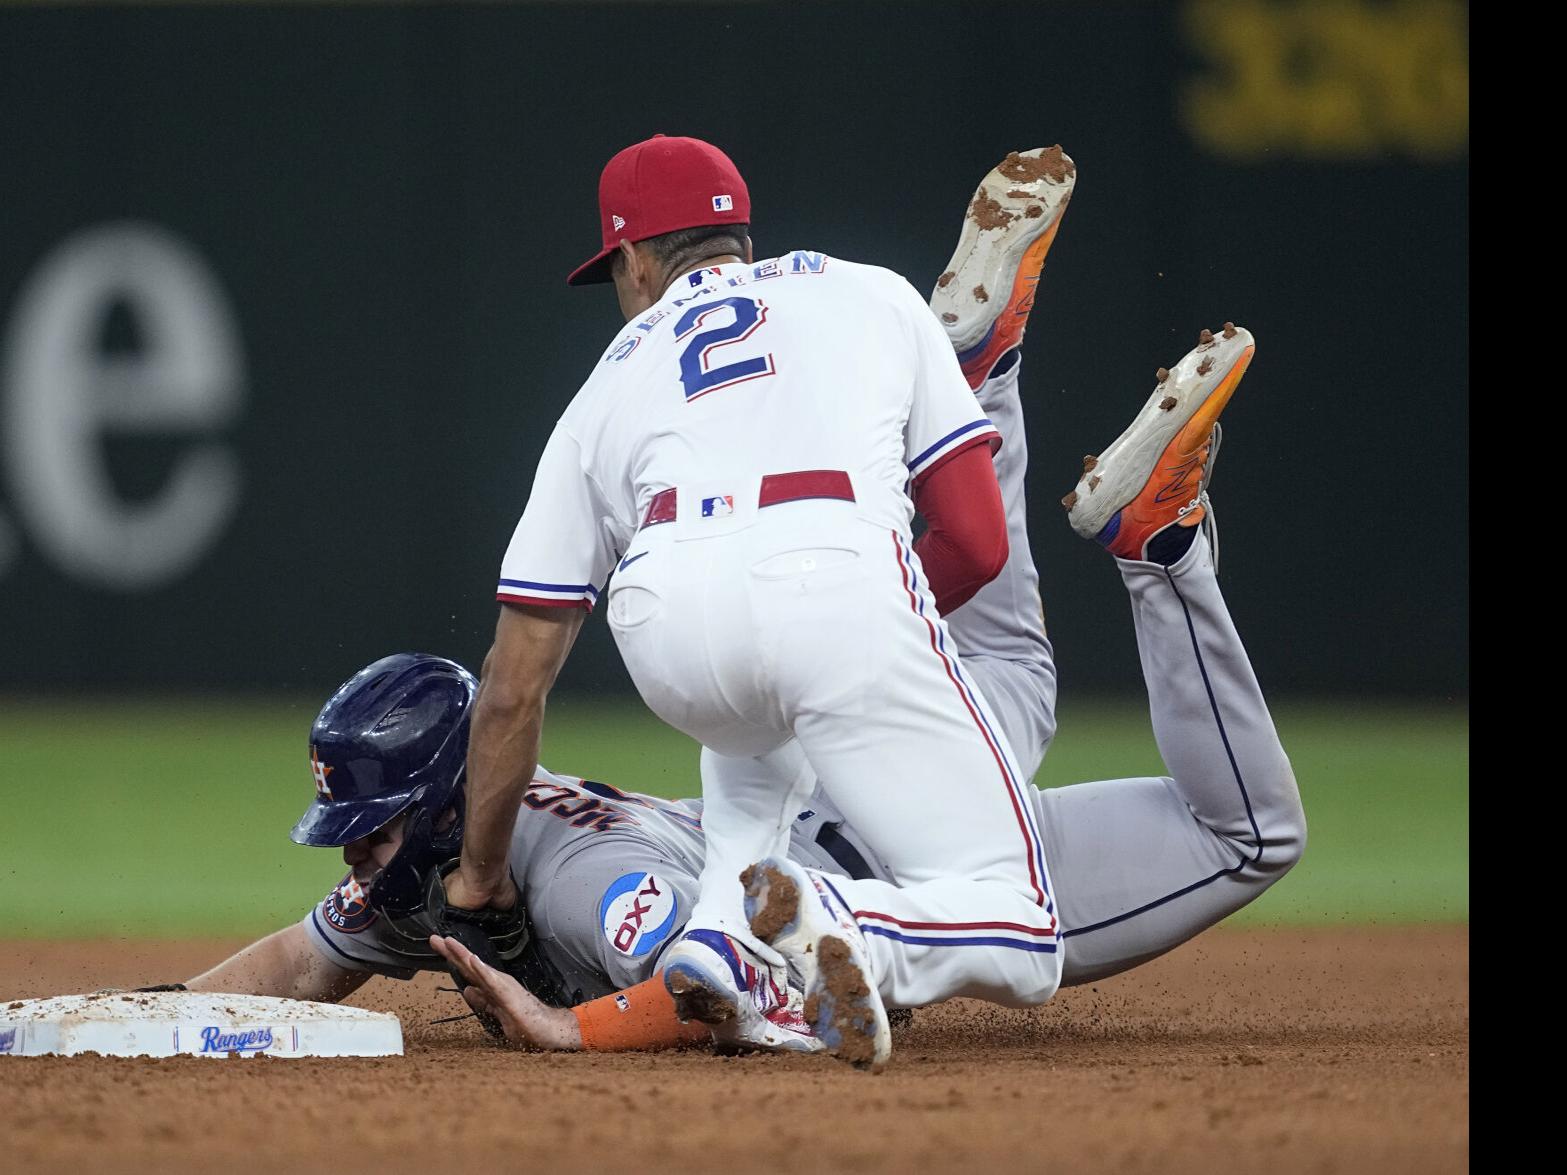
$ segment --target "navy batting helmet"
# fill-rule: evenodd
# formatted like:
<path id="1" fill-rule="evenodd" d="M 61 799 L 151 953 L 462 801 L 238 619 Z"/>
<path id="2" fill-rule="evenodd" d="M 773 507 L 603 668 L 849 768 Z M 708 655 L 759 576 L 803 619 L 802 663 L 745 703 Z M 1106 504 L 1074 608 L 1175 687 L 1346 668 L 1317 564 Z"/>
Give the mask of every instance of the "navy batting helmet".
<path id="1" fill-rule="evenodd" d="M 335 692 L 315 719 L 310 736 L 310 760 L 317 795 L 290 834 L 297 844 L 337 848 L 375 832 L 404 812 L 409 813 L 399 851 L 371 885 L 368 904 L 392 912 L 422 901 L 422 880 L 432 864 L 454 857 L 461 848 L 463 824 L 463 779 L 469 733 L 469 714 L 479 684 L 472 674 L 454 661 L 426 654 L 398 653 L 381 659 L 360 670 Z M 449 810 L 456 818 L 443 821 Z"/>

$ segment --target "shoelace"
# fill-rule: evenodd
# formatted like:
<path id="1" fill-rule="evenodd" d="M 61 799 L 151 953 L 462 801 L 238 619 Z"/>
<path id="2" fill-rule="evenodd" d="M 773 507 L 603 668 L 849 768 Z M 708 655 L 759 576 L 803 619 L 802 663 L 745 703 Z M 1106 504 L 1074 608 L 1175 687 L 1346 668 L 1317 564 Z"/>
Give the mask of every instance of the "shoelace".
<path id="1" fill-rule="evenodd" d="M 1214 509 L 1208 494 L 1208 490 L 1222 441 L 1222 424 L 1216 421 L 1210 435 L 1209 452 L 1200 476 L 1198 497 L 1204 509 L 1204 517 L 1200 525 L 1208 540 L 1214 569 L 1217 573 L 1219 557 L 1219 544 L 1217 524 Z"/>
<path id="2" fill-rule="evenodd" d="M 466 1013 L 428 1021 L 429 1026 L 457 1022 L 471 1018 L 478 1018 L 478 1013 L 471 1010 Z M 461 991 L 454 987 L 439 987 L 435 988 L 439 992 L 449 992 L 461 996 Z"/>

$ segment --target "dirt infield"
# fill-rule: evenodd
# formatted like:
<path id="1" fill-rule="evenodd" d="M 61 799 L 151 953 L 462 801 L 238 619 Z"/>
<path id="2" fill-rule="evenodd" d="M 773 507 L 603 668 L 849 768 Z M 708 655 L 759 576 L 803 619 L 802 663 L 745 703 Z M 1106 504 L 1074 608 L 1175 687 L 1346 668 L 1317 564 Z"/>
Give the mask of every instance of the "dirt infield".
<path id="1" fill-rule="evenodd" d="M 408 1055 L 379 1060 L 0 1058 L 0 1166 L 8 1170 L 315 1170 L 613 1172 L 959 1171 L 966 1175 L 1022 1171 L 1435 1173 L 1468 1170 L 1468 928 L 1397 930 L 1216 932 L 1125 977 L 1062 993 L 1050 1006 L 1024 1014 L 962 1003 L 924 1012 L 898 1037 L 892 1067 L 873 1076 L 819 1058 L 530 1054 L 492 1049 L 472 1021 L 435 1027 L 425 1022 L 462 1009 L 429 975 L 409 985 L 376 980 L 354 1001 L 402 1015 Z M 0 957 L 0 999 L 181 979 L 225 955 L 231 943 L 15 943 Z"/>

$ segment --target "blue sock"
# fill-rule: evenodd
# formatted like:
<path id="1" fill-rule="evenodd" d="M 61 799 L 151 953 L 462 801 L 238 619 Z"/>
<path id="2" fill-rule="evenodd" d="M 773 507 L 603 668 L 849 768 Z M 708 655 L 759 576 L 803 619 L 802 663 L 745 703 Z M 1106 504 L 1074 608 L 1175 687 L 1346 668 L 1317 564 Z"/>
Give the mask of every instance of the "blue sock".
<path id="1" fill-rule="evenodd" d="M 1170 524 L 1154 535 L 1147 545 L 1147 560 L 1165 566 L 1171 566 L 1188 552 L 1200 526 L 1182 526 L 1178 524 Z"/>

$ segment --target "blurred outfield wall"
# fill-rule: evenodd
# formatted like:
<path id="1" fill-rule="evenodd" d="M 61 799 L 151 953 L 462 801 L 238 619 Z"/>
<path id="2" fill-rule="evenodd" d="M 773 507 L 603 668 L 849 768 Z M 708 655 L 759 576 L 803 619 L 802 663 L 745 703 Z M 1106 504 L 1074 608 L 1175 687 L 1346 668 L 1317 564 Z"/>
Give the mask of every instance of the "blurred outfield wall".
<path id="1" fill-rule="evenodd" d="M 1026 352 L 1035 546 L 1065 689 L 1100 693 L 1139 687 L 1125 600 L 1106 558 L 1070 536 L 1056 505 L 1086 454 L 1107 443 L 1200 329 L 1231 318 L 1256 332 L 1260 353 L 1232 410 L 1217 486 L 1226 590 L 1265 684 L 1274 693 L 1468 695 L 1467 5 L 1409 0 L 1208 0 L 1188 3 L 820 4 L 0 6 L 0 601 L 0 690 L 240 687 L 322 694 L 360 664 L 393 648 L 422 648 L 479 664 L 494 621 L 494 574 L 549 428 L 620 324 L 610 291 L 567 289 L 564 274 L 596 249 L 598 169 L 620 147 L 658 131 L 707 137 L 727 149 L 750 181 L 759 256 L 803 246 L 891 266 L 925 289 L 944 265 L 973 184 L 1006 150 L 1061 142 L 1080 165 L 1077 195 L 1046 270 Z M 605 624 L 591 621 L 562 681 L 565 688 L 629 690 Z"/>

